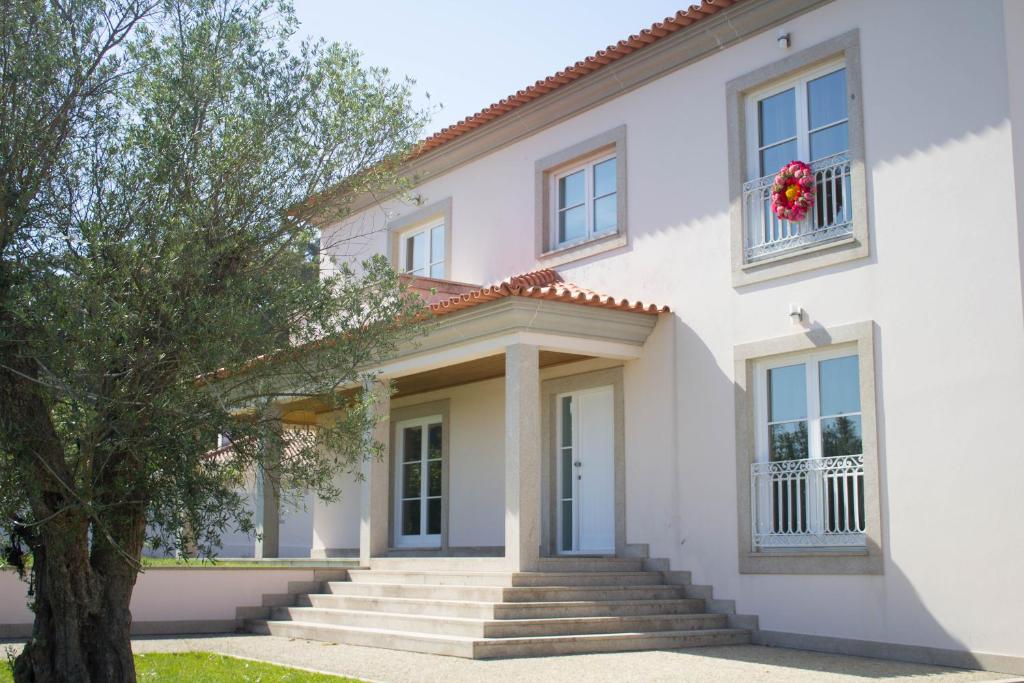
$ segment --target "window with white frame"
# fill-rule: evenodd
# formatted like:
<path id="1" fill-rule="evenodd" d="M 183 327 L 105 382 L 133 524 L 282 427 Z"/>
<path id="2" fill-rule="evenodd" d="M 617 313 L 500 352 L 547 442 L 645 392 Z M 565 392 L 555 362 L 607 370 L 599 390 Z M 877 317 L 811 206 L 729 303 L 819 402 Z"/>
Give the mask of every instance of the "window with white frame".
<path id="1" fill-rule="evenodd" d="M 860 366 L 856 349 L 850 346 L 759 363 L 755 374 L 756 460 L 751 467 L 751 507 L 754 550 L 801 547 L 864 547 L 866 520 L 864 488 L 864 464 L 861 431 Z"/>
<path id="2" fill-rule="evenodd" d="M 444 278 L 446 257 L 445 248 L 445 233 L 446 227 L 444 222 L 434 223 L 412 229 L 403 233 L 399 237 L 399 260 L 402 272 L 414 275 L 436 278 Z"/>
<path id="3" fill-rule="evenodd" d="M 747 180 L 743 187 L 743 202 L 745 217 L 745 262 L 752 262 L 786 252 L 850 236 L 853 231 L 850 143 L 848 108 L 847 70 L 843 61 L 835 61 L 805 72 L 798 76 L 748 94 L 745 103 L 747 139 Z M 778 218 L 771 209 L 771 188 L 775 175 L 784 165 L 795 160 L 803 161 L 810 166 L 814 179 L 814 204 L 803 220 L 794 222 Z"/>
<path id="4" fill-rule="evenodd" d="M 617 166 L 616 156 L 606 154 L 553 174 L 551 191 L 553 216 L 550 222 L 553 232 L 550 243 L 557 249 L 615 233 L 618 229 Z"/>

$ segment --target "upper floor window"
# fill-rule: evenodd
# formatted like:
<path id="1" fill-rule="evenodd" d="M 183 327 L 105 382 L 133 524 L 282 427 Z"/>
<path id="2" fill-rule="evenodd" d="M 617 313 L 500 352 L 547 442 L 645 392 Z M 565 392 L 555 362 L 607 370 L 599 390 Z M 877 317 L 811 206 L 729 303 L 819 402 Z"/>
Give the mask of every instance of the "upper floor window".
<path id="1" fill-rule="evenodd" d="M 757 135 L 757 154 L 749 157 L 752 167 L 751 179 L 773 174 L 791 160 L 800 159 L 811 163 L 848 151 L 848 120 L 846 102 L 846 69 L 834 65 L 825 69 L 828 73 L 820 75 L 816 72 L 753 97 L 756 107 Z"/>
<path id="2" fill-rule="evenodd" d="M 729 81 L 726 86 L 730 209 L 730 242 L 733 285 L 738 287 L 864 258 L 870 255 L 861 77 L 859 35 L 856 29 L 788 55 Z M 813 200 L 800 220 L 783 220 L 772 209 L 772 186 L 776 174 L 791 160 L 809 165 L 812 183 L 806 188 Z"/>
<path id="3" fill-rule="evenodd" d="M 553 219 L 550 223 L 554 230 L 552 242 L 557 249 L 615 233 L 618 229 L 617 162 L 615 154 L 600 156 L 552 175 L 554 201 L 553 206 Z"/>
<path id="4" fill-rule="evenodd" d="M 445 233 L 446 227 L 444 222 L 436 222 L 399 234 L 399 261 L 403 272 L 415 275 L 436 278 L 445 278 L 446 244 Z"/>
<path id="5" fill-rule="evenodd" d="M 535 161 L 535 242 L 537 262 L 543 267 L 553 267 L 580 259 L 589 258 L 624 247 L 628 242 L 626 164 L 626 125 L 620 125 Z"/>
<path id="6" fill-rule="evenodd" d="M 746 215 L 745 262 L 752 262 L 789 251 L 846 237 L 853 233 L 851 173 L 847 84 L 847 70 L 842 62 L 829 64 L 747 96 L 746 119 L 748 124 L 747 181 L 744 186 L 744 210 Z M 814 173 L 814 206 L 801 221 L 791 221 L 779 218 L 771 208 L 771 189 L 775 174 L 792 160 L 805 161 Z"/>

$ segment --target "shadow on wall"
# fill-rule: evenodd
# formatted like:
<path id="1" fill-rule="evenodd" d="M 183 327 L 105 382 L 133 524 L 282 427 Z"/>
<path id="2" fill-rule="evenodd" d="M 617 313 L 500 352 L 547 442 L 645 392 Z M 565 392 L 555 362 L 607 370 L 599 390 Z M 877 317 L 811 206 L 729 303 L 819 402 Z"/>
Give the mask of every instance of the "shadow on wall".
<path id="1" fill-rule="evenodd" d="M 731 359 L 717 359 L 701 338 L 678 317 L 673 316 L 679 367 L 675 379 L 678 393 L 676 418 L 680 435 L 678 489 L 678 537 L 674 539 L 673 568 L 692 570 L 695 583 L 714 583 L 716 597 L 735 598 L 737 614 L 758 614 L 768 644 L 827 652 L 863 655 L 956 667 L 1006 670 L 1008 662 L 997 656 L 980 660 L 933 615 L 910 578 L 894 561 L 889 532 L 890 498 L 888 488 L 883 380 L 884 358 L 881 329 L 875 325 L 875 374 L 883 575 L 792 575 L 738 574 L 738 496 L 750 496 L 750 491 L 738 491 L 737 477 L 735 396 L 738 388 L 723 368 Z M 806 624 L 817 624 L 817 632 L 773 632 L 772 624 L 795 612 L 807 614 Z M 863 639 L 850 639 L 850 628 L 827 628 L 851 620 L 850 601 L 859 604 L 856 618 Z M 820 323 L 812 322 L 803 332 L 823 346 L 830 340 Z M 917 643 L 929 643 L 928 647 L 892 642 L 896 633 L 912 633 Z M 811 670 L 828 671 L 829 660 L 807 660 L 815 663 Z M 935 567 L 942 567 L 941 549 L 935 548 Z M 950 577 L 950 589 L 955 591 L 956 577 Z M 776 615 L 771 606 L 773 598 L 778 600 Z M 630 538 L 634 542 L 647 542 L 646 538 Z M 794 608 L 792 597 L 803 601 Z"/>

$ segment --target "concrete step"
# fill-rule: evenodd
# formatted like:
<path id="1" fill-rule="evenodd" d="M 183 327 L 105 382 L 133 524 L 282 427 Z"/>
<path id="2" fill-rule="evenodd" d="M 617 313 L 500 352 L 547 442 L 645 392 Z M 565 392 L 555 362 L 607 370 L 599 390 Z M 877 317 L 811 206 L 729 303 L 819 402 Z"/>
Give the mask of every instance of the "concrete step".
<path id="1" fill-rule="evenodd" d="M 672 599 L 685 598 L 686 586 L 654 585 L 633 586 L 611 585 L 589 585 L 585 586 L 549 586 L 504 588 L 502 602 L 520 603 L 525 602 L 558 602 L 643 600 Z"/>
<path id="2" fill-rule="evenodd" d="M 652 600 L 685 598 L 686 586 L 654 585 L 628 586 L 614 585 L 558 586 L 523 586 L 515 587 L 460 585 L 394 584 L 362 582 L 327 582 L 326 591 L 336 595 L 353 595 L 479 602 L 552 602 L 617 600 Z"/>
<path id="3" fill-rule="evenodd" d="M 493 605 L 493 614 L 495 619 L 520 619 L 566 617 L 620 616 L 660 614 L 689 614 L 705 612 L 705 601 L 698 599 L 675 599 L 669 598 L 653 600 L 607 600 L 585 601 L 500 603 Z"/>
<path id="4" fill-rule="evenodd" d="M 631 558 L 597 557 L 549 557 L 539 559 L 538 569 L 542 572 L 634 572 L 643 570 L 644 560 Z"/>
<path id="5" fill-rule="evenodd" d="M 384 630 L 397 632 L 480 638 L 485 636 L 485 621 L 481 619 L 470 619 L 447 616 L 419 615 L 370 611 L 341 610 L 312 607 L 281 607 L 272 609 L 271 620 L 321 624 L 350 628 Z"/>
<path id="6" fill-rule="evenodd" d="M 271 620 L 290 620 L 299 622 L 325 624 L 345 627 L 382 629 L 393 631 L 486 638 L 509 638 L 607 633 L 675 631 L 724 628 L 727 622 L 726 615 L 710 614 L 648 615 L 630 616 L 572 617 L 511 620 L 490 620 L 366 611 L 328 609 L 312 607 L 281 607 L 272 609 Z"/>
<path id="7" fill-rule="evenodd" d="M 479 619 L 488 619 L 495 618 L 495 602 L 478 602 L 373 596 L 353 595 L 311 594 L 299 596 L 296 605 L 332 609 L 342 609 L 386 612 L 402 614 L 424 614 L 448 617 Z"/>
<path id="8" fill-rule="evenodd" d="M 329 594 L 421 599 L 466 601 L 471 602 L 500 602 L 505 588 L 497 586 L 447 586 L 404 584 L 391 584 L 356 582 L 329 582 L 326 586 L 326 590 Z"/>
<path id="9" fill-rule="evenodd" d="M 386 570 L 439 571 L 508 571 L 509 561 L 503 556 L 473 557 L 419 557 L 401 556 L 374 558 L 370 560 L 370 568 Z"/>
<path id="10" fill-rule="evenodd" d="M 495 620 L 484 622 L 483 635 L 489 639 L 499 638 L 504 639 L 513 638 L 623 633 L 704 630 L 726 628 L 727 616 L 714 614 L 683 614 L 679 615 L 650 615 L 619 617 L 615 616 L 554 618 L 511 620 Z"/>
<path id="11" fill-rule="evenodd" d="M 295 605 L 300 606 L 368 611 L 445 616 L 474 619 L 530 619 L 556 617 L 629 616 L 652 614 L 691 614 L 705 611 L 705 601 L 700 599 L 625 600 L 620 601 L 602 600 L 594 601 L 502 603 L 355 595 L 312 594 L 299 596 Z"/>
<path id="12" fill-rule="evenodd" d="M 246 624 L 253 632 L 290 637 L 444 655 L 486 659 L 490 658 L 540 656 L 655 649 L 673 649 L 702 646 L 741 644 L 749 643 L 749 631 L 738 629 L 705 629 L 674 631 L 619 633 L 503 638 L 473 638 L 445 635 L 435 635 L 370 628 L 358 628 L 297 621 L 255 620 Z"/>
<path id="13" fill-rule="evenodd" d="M 255 620 L 247 623 L 247 629 L 254 633 L 329 642 L 341 643 L 432 654 L 472 658 L 475 639 L 462 637 L 433 635 L 375 629 L 342 627 L 325 624 L 291 621 Z"/>
<path id="14" fill-rule="evenodd" d="M 536 586 L 629 585 L 650 585 L 664 583 L 661 572 L 629 571 L 576 571 L 534 572 L 445 571 L 372 570 L 349 570 L 350 580 L 354 583 L 414 584 L 423 585 Z"/>
<path id="15" fill-rule="evenodd" d="M 575 654 L 664 649 L 677 649 L 693 647 L 750 644 L 750 632 L 742 629 L 709 629 L 685 631 L 666 631 L 654 633 L 623 633 L 478 640 L 474 642 L 474 658 L 485 659 L 516 657 L 549 656 Z"/>

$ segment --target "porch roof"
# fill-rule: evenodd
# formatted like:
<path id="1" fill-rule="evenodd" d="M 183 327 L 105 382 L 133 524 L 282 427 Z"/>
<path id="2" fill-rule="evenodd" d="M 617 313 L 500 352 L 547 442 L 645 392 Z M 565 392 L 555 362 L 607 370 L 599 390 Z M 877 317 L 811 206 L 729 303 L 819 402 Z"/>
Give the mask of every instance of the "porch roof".
<path id="1" fill-rule="evenodd" d="M 410 286 L 424 297 L 432 314 L 436 317 L 458 312 L 503 298 L 514 297 L 561 301 L 586 306 L 635 312 L 653 315 L 670 312 L 669 307 L 617 298 L 564 281 L 556 270 L 542 269 L 512 276 L 498 283 L 483 287 L 462 283 L 426 278 L 413 278 Z"/>

